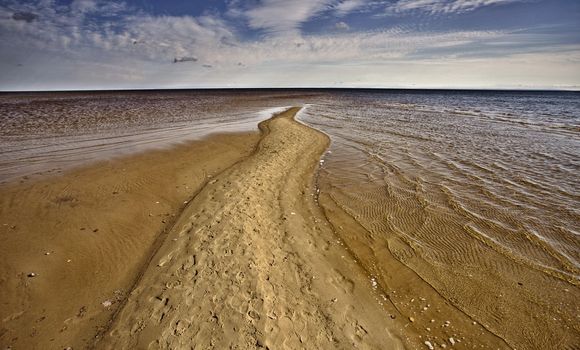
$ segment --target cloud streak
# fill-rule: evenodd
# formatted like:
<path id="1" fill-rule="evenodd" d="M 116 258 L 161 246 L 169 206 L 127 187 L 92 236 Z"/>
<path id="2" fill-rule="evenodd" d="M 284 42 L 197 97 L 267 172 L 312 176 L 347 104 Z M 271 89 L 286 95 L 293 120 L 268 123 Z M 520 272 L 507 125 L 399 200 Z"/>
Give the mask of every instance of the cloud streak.
<path id="1" fill-rule="evenodd" d="M 441 14 L 462 13 L 475 10 L 481 7 L 495 5 L 503 5 L 511 3 L 530 1 L 531 0 L 400 0 L 387 7 L 387 12 L 396 14 L 411 11 L 418 11 L 427 12 L 433 14 Z"/>

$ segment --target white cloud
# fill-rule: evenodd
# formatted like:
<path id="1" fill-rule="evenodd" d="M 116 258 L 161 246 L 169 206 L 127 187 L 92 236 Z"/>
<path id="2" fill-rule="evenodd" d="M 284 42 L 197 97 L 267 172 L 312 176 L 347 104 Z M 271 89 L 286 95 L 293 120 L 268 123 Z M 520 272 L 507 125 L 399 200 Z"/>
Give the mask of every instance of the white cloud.
<path id="1" fill-rule="evenodd" d="M 471 11 L 484 6 L 495 5 L 499 5 L 517 2 L 524 2 L 530 0 L 400 0 L 395 3 L 387 7 L 387 12 L 394 13 L 398 13 L 415 10 L 418 10 L 434 14 L 439 13 L 447 14 L 448 13 L 459 13 Z"/>
<path id="2" fill-rule="evenodd" d="M 261 29 L 273 34 L 283 34 L 296 31 L 300 28 L 301 24 L 312 18 L 322 11 L 330 9 L 330 6 L 335 0 L 295 0 L 291 1 L 285 0 L 264 0 L 257 6 L 241 12 L 243 17 L 247 19 L 249 26 L 253 29 Z"/>
<path id="3" fill-rule="evenodd" d="M 351 12 L 356 9 L 363 7 L 366 3 L 366 1 L 364 0 L 345 0 L 335 5 L 335 10 L 338 16 L 343 16 Z"/>
<path id="4" fill-rule="evenodd" d="M 350 26 L 346 23 L 342 21 L 341 22 L 337 22 L 335 25 L 335 28 L 341 30 L 349 30 L 350 28 Z"/>

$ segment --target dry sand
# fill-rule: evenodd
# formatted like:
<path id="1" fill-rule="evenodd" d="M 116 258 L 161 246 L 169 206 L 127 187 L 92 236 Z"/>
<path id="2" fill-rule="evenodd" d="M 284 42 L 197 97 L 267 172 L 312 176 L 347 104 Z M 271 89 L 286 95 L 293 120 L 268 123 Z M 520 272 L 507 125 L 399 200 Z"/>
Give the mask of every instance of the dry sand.
<path id="1" fill-rule="evenodd" d="M 293 120 L 298 108 L 293 108 L 259 125 L 264 134 L 255 153 L 217 176 L 193 199 L 177 221 L 104 336 L 96 342 L 96 347 L 106 349 L 139 348 L 251 349 L 258 348 L 282 349 L 313 348 L 402 348 L 401 342 L 389 331 L 398 329 L 396 324 L 380 306 L 372 290 L 370 281 L 356 263 L 347 257 L 347 251 L 339 244 L 313 199 L 312 176 L 329 141 L 325 135 Z"/>
<path id="2" fill-rule="evenodd" d="M 158 150 L 110 161 L 75 170 L 60 176 L 38 175 L 32 178 L 23 178 L 19 184 L 0 186 L 0 344 L 0 348 L 27 349 L 63 349 L 70 346 L 76 349 L 86 348 L 109 320 L 134 283 L 139 273 L 150 257 L 156 241 L 173 222 L 185 204 L 211 177 L 252 153 L 260 136 L 258 132 L 254 133 L 219 135 L 177 146 L 169 150 Z M 28 277 L 33 272 L 36 277 Z"/>

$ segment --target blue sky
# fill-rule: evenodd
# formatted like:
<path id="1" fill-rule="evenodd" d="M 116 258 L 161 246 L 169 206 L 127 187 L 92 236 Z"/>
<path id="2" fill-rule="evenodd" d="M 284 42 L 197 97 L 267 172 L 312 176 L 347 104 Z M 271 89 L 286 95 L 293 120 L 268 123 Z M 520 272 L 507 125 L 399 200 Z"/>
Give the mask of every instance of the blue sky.
<path id="1" fill-rule="evenodd" d="M 140 0 L 114 1 L 86 0 L 0 0 L 0 90 L 107 89 L 143 88 L 245 87 L 394 87 L 423 88 L 580 88 L 580 0 L 218 0 L 162 1 Z"/>

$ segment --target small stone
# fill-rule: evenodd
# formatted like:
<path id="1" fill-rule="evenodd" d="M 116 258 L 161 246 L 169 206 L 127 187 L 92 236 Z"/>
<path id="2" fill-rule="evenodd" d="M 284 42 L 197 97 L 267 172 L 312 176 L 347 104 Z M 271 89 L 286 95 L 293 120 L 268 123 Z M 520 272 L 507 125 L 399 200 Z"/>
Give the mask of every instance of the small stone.
<path id="1" fill-rule="evenodd" d="M 260 317 L 259 313 L 253 310 L 251 310 L 248 312 L 248 316 L 251 318 L 255 320 L 259 320 L 260 318 Z"/>
<path id="2" fill-rule="evenodd" d="M 413 317 L 409 317 L 409 321 L 412 322 L 416 321 L 415 320 Z"/>
<path id="3" fill-rule="evenodd" d="M 434 347 L 430 341 L 425 341 L 424 343 L 428 348 L 430 350 L 434 350 Z"/>
<path id="4" fill-rule="evenodd" d="M 37 276 L 36 273 L 32 272 L 27 275 L 27 276 L 33 278 L 31 277 L 36 277 Z"/>
<path id="5" fill-rule="evenodd" d="M 108 308 L 111 306 L 112 306 L 112 302 L 109 300 L 104 300 L 106 301 L 102 302 L 103 307 Z"/>
<path id="6" fill-rule="evenodd" d="M 72 262 L 72 261 L 73 260 L 69 259 L 65 262 L 69 263 Z"/>
<path id="7" fill-rule="evenodd" d="M 46 252 L 45 255 L 48 255 L 46 256 L 50 255 L 50 252 Z"/>
<path id="8" fill-rule="evenodd" d="M 450 344 L 453 345 L 455 345 L 455 339 L 452 337 L 451 337 L 448 339 Z"/>

